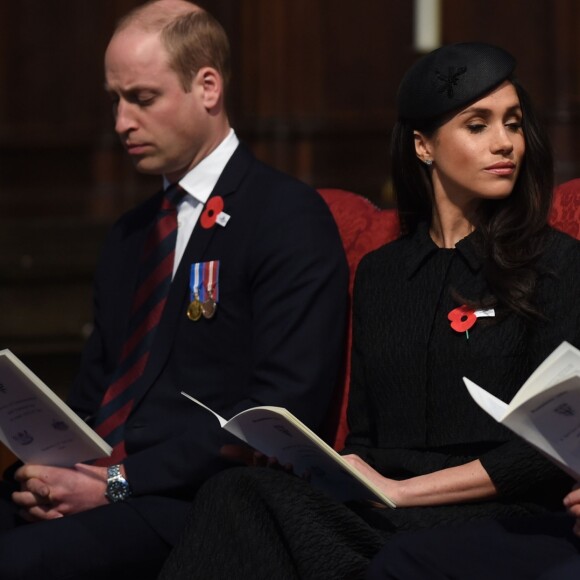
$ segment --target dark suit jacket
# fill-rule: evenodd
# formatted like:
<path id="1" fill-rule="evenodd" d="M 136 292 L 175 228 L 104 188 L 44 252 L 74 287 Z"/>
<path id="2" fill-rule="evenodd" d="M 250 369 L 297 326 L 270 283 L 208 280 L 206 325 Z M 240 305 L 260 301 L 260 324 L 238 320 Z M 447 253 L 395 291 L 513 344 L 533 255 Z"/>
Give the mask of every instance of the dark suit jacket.
<path id="1" fill-rule="evenodd" d="M 211 195 L 222 195 L 230 222 L 207 229 L 197 223 L 175 276 L 146 370 L 140 381 L 140 392 L 126 424 L 125 440 L 128 457 L 123 461 L 134 495 L 130 501 L 167 541 L 173 542 L 180 529 L 189 502 L 199 484 L 225 465 L 218 452 L 221 445 L 231 441 L 211 414 L 185 399 L 179 392 L 186 391 L 227 418 L 247 407 L 266 404 L 286 407 L 313 428 L 321 426 L 342 362 L 348 274 L 339 234 L 324 201 L 311 188 L 258 162 L 244 146 L 239 146 L 228 163 Z M 107 239 L 96 274 L 95 293 L 95 329 L 84 351 L 81 370 L 69 398 L 70 405 L 83 417 L 94 415 L 117 363 L 126 332 L 142 246 L 161 203 L 161 192 L 121 218 Z M 214 318 L 192 322 L 185 316 L 189 302 L 189 274 L 191 263 L 220 259 L 219 302 Z"/>

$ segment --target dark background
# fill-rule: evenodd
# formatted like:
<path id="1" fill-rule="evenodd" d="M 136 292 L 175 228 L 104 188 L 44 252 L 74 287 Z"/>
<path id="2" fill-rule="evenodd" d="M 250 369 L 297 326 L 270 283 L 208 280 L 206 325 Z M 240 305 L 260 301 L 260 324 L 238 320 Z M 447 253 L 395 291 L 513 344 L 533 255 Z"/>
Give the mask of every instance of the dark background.
<path id="1" fill-rule="evenodd" d="M 0 348 L 9 348 L 28 363 L 52 388 L 64 394 L 78 363 L 78 356 L 91 322 L 90 285 L 97 252 L 106 229 L 120 213 L 157 189 L 160 180 L 137 175 L 114 136 L 109 98 L 104 94 L 102 56 L 116 19 L 141 2 L 136 0 L 0 0 Z M 336 187 L 353 190 L 386 207 L 391 203 L 387 157 L 390 131 L 394 121 L 394 98 L 400 77 L 418 56 L 413 47 L 413 4 L 412 0 L 208 0 L 202 2 L 225 26 L 232 43 L 234 76 L 229 97 L 233 126 L 261 159 L 318 187 Z M 558 182 L 580 175 L 580 36 L 580 3 L 575 0 L 442 0 L 442 42 L 480 40 L 502 45 L 519 59 L 518 76 L 531 93 L 551 134 L 556 154 Z"/>

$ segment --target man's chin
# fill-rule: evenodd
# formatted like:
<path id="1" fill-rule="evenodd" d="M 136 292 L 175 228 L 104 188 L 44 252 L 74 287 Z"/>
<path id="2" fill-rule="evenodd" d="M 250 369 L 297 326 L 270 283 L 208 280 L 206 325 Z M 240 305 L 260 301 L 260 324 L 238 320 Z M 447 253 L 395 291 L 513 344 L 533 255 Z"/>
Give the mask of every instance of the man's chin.
<path id="1" fill-rule="evenodd" d="M 150 158 L 139 158 L 133 157 L 132 161 L 135 168 L 139 173 L 158 176 L 161 175 L 165 176 L 169 181 L 177 181 L 188 172 L 189 168 L 188 167 L 176 169 L 174 166 L 170 166 L 167 164 L 160 163 Z"/>
<path id="2" fill-rule="evenodd" d="M 159 164 L 154 163 L 150 159 L 140 158 L 132 158 L 133 165 L 138 172 L 149 175 L 160 175 L 164 174 L 164 168 Z"/>

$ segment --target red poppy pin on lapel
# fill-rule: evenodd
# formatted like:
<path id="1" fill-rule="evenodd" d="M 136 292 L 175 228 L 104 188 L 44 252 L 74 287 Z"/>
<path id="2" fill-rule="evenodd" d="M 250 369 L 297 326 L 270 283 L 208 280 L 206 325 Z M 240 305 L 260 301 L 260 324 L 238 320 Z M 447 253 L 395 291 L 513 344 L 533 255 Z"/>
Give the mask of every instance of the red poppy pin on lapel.
<path id="1" fill-rule="evenodd" d="M 469 329 L 471 329 L 479 317 L 492 317 L 496 315 L 494 309 L 480 310 L 474 310 L 466 305 L 462 305 L 449 312 L 448 317 L 450 321 L 450 325 L 453 330 L 459 333 L 465 332 L 466 336 L 466 339 L 469 339 Z"/>
<path id="2" fill-rule="evenodd" d="M 226 225 L 230 218 L 230 216 L 223 211 L 224 203 L 222 196 L 214 196 L 209 199 L 206 204 L 203 212 L 200 217 L 201 226 L 205 229 L 210 229 L 217 223 L 223 227 Z"/>

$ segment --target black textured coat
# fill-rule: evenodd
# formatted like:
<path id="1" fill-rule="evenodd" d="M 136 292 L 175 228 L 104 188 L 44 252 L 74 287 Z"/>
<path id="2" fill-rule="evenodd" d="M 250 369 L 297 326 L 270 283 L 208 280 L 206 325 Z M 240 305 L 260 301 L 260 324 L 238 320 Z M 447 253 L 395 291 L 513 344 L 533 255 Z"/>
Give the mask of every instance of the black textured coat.
<path id="1" fill-rule="evenodd" d="M 421 227 L 411 236 L 402 238 L 367 255 L 359 266 L 355 287 L 351 397 L 349 403 L 349 423 L 351 432 L 347 441 L 348 450 L 360 455 L 385 476 L 402 479 L 461 464 L 478 457 L 505 500 L 516 502 L 523 500 L 541 504 L 561 504 L 562 482 L 568 485 L 559 470 L 506 428 L 494 421 L 473 402 L 462 380 L 465 376 L 508 403 L 535 368 L 564 340 L 580 347 L 580 242 L 552 229 L 546 236 L 545 249 L 537 265 L 544 272 L 537 285 L 536 301 L 547 320 L 527 325 L 521 318 L 497 308 L 495 318 L 479 318 L 467 335 L 451 329 L 448 313 L 459 305 L 456 295 L 475 300 L 489 293 L 483 274 L 482 265 L 470 236 L 458 243 L 455 249 L 440 249 L 431 240 L 425 227 Z"/>

